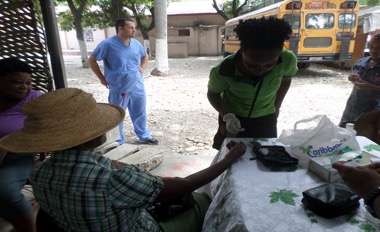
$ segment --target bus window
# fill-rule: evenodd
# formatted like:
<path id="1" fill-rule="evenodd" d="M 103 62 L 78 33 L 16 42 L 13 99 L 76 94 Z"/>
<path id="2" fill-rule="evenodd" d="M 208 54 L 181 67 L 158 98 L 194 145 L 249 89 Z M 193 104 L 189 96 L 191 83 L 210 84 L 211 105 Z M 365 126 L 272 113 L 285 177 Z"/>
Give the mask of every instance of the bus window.
<path id="1" fill-rule="evenodd" d="M 305 22 L 306 24 L 306 28 L 309 29 L 329 29 L 334 27 L 334 15 L 332 14 L 322 13 L 320 14 L 308 14 L 307 13 Z"/>
<path id="2" fill-rule="evenodd" d="M 356 26 L 356 14 L 346 13 L 342 13 L 344 14 L 340 14 L 338 18 L 338 26 L 340 29 L 355 28 Z M 351 24 L 352 22 L 352 26 Z"/>
<path id="3" fill-rule="evenodd" d="M 300 15 L 298 14 L 284 14 L 283 17 L 283 19 L 291 24 L 293 30 L 296 29 L 298 30 L 300 27 Z"/>
<path id="4" fill-rule="evenodd" d="M 227 36 L 234 35 L 237 33 L 234 32 L 234 28 L 235 29 L 237 25 L 232 25 L 234 26 L 229 26 L 225 28 L 225 35 Z"/>

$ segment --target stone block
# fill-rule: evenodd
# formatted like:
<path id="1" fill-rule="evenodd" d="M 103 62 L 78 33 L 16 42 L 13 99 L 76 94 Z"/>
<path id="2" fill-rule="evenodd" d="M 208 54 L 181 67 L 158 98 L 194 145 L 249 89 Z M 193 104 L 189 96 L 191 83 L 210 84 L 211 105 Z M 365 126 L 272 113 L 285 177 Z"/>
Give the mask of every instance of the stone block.
<path id="1" fill-rule="evenodd" d="M 147 147 L 145 148 L 140 150 L 126 157 L 119 160 L 119 162 L 136 165 L 137 166 L 141 169 L 147 172 L 157 167 L 162 163 L 163 159 L 163 151 L 164 150 L 153 147 Z"/>
<path id="2" fill-rule="evenodd" d="M 128 156 L 138 151 L 139 151 L 140 147 L 137 145 L 129 144 L 125 143 L 109 151 L 102 156 L 104 156 L 112 160 L 116 160 L 118 161 L 123 158 Z"/>

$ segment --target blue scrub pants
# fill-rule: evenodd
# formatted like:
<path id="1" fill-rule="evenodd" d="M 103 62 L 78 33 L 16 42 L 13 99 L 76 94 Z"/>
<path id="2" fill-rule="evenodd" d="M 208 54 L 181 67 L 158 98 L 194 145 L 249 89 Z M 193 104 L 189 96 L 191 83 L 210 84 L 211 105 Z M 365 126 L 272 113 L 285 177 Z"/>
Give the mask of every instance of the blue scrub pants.
<path id="1" fill-rule="evenodd" d="M 128 107 L 128 110 L 132 123 L 134 127 L 134 131 L 139 139 L 139 140 L 144 141 L 148 140 L 152 138 L 151 134 L 147 127 L 146 106 L 146 96 L 144 88 L 139 91 L 129 93 L 123 92 L 119 90 L 113 90 L 112 91 L 110 87 L 109 98 L 108 97 L 109 103 L 111 103 L 122 107 L 125 111 Z M 119 143 L 122 144 L 125 140 L 123 134 L 123 121 L 119 125 L 120 138 Z"/>

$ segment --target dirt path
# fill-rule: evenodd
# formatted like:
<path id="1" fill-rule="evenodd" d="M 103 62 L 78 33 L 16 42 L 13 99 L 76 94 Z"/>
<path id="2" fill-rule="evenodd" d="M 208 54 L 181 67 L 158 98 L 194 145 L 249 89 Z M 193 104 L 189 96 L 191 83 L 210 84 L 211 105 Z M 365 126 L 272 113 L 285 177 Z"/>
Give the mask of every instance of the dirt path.
<path id="1" fill-rule="evenodd" d="M 171 75 L 167 77 L 156 77 L 149 74 L 154 67 L 154 61 L 152 60 L 144 74 L 147 96 L 148 126 L 152 133 L 160 142 L 159 146 L 163 147 L 174 154 L 194 155 L 201 154 L 215 155 L 215 150 L 211 148 L 212 139 L 217 127 L 217 113 L 211 106 L 206 97 L 208 74 L 211 67 L 219 62 L 222 57 L 192 57 L 184 59 L 170 59 L 169 64 Z M 334 123 L 338 123 L 352 86 L 347 80 L 349 71 L 341 70 L 321 65 L 312 65 L 309 69 L 299 71 L 293 80 L 292 85 L 283 103 L 278 123 L 278 135 L 284 129 L 292 128 L 296 121 L 319 114 L 326 114 Z M 80 57 L 65 56 L 65 64 L 69 87 L 77 87 L 92 93 L 98 101 L 107 102 L 107 89 L 99 83 L 95 75 L 88 69 L 80 68 Z M 136 140 L 129 117 L 125 118 L 125 132 L 128 142 L 135 142 Z"/>

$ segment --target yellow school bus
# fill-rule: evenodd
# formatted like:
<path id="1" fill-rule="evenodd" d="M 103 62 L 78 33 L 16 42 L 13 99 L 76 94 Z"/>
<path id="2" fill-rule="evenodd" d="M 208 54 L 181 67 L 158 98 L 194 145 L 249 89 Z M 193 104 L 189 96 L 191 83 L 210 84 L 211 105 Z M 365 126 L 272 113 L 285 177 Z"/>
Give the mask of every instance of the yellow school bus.
<path id="1" fill-rule="evenodd" d="M 293 32 L 290 39 L 285 42 L 285 47 L 293 52 L 297 55 L 299 66 L 304 68 L 309 66 L 313 62 L 341 62 L 343 65 L 345 61 L 350 61 L 354 49 L 354 45 L 358 20 L 359 5 L 357 1 L 349 0 L 285 0 L 273 4 L 231 19 L 226 22 L 222 32 L 224 41 L 224 56 L 234 53 L 239 49 L 240 44 L 234 30 L 241 19 L 244 20 L 252 18 L 271 17 L 283 18 L 291 24 Z"/>

